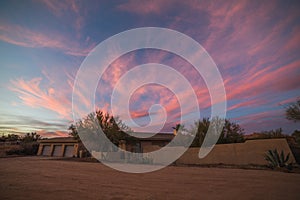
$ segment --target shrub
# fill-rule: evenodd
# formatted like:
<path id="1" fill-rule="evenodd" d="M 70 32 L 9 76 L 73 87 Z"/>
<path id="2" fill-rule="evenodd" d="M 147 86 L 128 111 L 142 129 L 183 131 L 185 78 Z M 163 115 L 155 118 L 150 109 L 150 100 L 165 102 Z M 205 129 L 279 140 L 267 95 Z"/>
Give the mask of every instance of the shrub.
<path id="1" fill-rule="evenodd" d="M 10 149 L 6 151 L 6 155 L 36 155 L 38 150 L 39 144 L 36 142 L 31 142 L 29 143 L 23 143 L 17 148 L 15 147 Z"/>
<path id="2" fill-rule="evenodd" d="M 288 162 L 290 154 L 288 152 L 287 156 L 285 156 L 283 150 L 282 150 L 280 154 L 278 153 L 277 149 L 273 149 L 275 150 L 268 150 L 268 151 L 265 156 L 265 159 L 269 162 L 269 166 L 273 169 L 276 169 L 285 168 L 289 170 L 291 170 L 292 167 L 291 162 L 289 165 Z"/>
<path id="3" fill-rule="evenodd" d="M 23 153 L 23 149 L 17 148 L 13 148 L 5 151 L 6 155 L 22 155 Z"/>
<path id="4" fill-rule="evenodd" d="M 23 154 L 26 155 L 36 155 L 38 150 L 39 144 L 36 142 L 28 142 L 30 143 L 25 143 L 21 144 L 21 145 L 23 149 Z"/>

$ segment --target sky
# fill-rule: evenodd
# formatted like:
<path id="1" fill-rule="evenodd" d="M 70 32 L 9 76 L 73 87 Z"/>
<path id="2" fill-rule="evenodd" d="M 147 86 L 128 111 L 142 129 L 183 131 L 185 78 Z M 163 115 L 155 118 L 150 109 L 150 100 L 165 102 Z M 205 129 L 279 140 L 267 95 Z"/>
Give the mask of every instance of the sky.
<path id="1" fill-rule="evenodd" d="M 204 47 L 216 64 L 223 79 L 227 102 L 227 118 L 241 125 L 247 134 L 267 130 L 282 128 L 284 133 L 291 134 L 300 125 L 285 118 L 285 109 L 288 104 L 295 101 L 300 95 L 300 4 L 296 1 L 195 1 L 191 0 L 183 1 L 156 0 L 150 1 L 52 1 L 48 0 L 18 1 L 0 1 L 0 133 L 5 134 L 11 133 L 18 134 L 29 132 L 36 132 L 45 137 L 67 136 L 67 127 L 73 122 L 72 113 L 72 95 L 75 77 L 82 63 L 91 50 L 104 40 L 118 33 L 135 28 L 148 27 L 159 27 L 171 29 L 182 33 L 192 38 Z M 110 103 L 112 91 L 122 76 L 129 70 L 138 65 L 149 63 L 159 63 L 170 66 L 182 74 L 191 84 L 197 96 L 202 117 L 210 117 L 211 98 L 203 79 L 187 61 L 171 52 L 155 49 L 147 49 L 130 52 L 117 58 L 107 69 L 99 81 L 95 96 L 95 105 L 104 110 L 110 112 Z M 180 106 L 175 94 L 169 89 L 156 84 L 150 84 L 139 88 L 130 96 L 130 115 L 140 126 L 149 123 L 150 109 L 152 104 L 161 104 L 172 123 L 176 121 Z M 188 94 L 184 101 L 187 105 L 190 101 Z M 82 94 L 82 102 L 88 101 Z M 128 86 L 123 86 L 124 92 Z"/>

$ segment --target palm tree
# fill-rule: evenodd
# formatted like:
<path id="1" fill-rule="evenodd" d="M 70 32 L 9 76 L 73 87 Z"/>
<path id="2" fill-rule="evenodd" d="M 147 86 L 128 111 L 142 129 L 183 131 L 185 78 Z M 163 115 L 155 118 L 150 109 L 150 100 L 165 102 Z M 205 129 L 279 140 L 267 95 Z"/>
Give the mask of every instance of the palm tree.
<path id="1" fill-rule="evenodd" d="M 175 125 L 176 126 L 171 128 L 174 130 L 174 135 L 177 135 L 178 131 L 182 128 L 184 127 L 179 123 Z"/>

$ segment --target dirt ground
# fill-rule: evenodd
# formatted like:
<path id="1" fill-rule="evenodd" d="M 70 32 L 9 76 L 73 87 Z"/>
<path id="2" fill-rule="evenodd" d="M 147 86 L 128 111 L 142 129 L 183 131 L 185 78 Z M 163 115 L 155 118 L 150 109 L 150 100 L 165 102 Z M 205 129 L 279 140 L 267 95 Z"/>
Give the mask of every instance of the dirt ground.
<path id="1" fill-rule="evenodd" d="M 228 169 L 221 168 L 179 167 L 171 166 L 158 171 L 145 174 L 131 174 L 119 172 L 109 168 L 99 163 L 67 161 L 54 160 L 36 157 L 20 157 L 16 158 L 0 158 L 0 199 L 41 199 L 45 200 L 50 199 L 109 199 L 113 200 L 132 199 L 145 199 L 149 200 L 156 199 L 239 199 L 300 199 L 300 174 L 278 172 L 262 170 Z"/>

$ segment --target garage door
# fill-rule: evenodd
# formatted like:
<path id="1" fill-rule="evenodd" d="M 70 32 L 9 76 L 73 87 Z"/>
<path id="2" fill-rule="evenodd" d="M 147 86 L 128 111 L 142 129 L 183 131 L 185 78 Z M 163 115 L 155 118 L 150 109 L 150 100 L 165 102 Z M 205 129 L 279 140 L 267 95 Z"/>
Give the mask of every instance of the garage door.
<path id="1" fill-rule="evenodd" d="M 42 155 L 45 156 L 50 156 L 51 151 L 50 153 L 51 147 L 50 145 L 47 145 L 43 146 L 43 148 Z"/>
<path id="2" fill-rule="evenodd" d="M 74 150 L 74 146 L 72 145 L 73 146 L 69 145 L 65 147 L 65 152 L 64 157 L 73 157 Z"/>
<path id="3" fill-rule="evenodd" d="M 62 156 L 62 145 L 55 145 L 54 147 L 53 156 L 59 157 Z"/>

